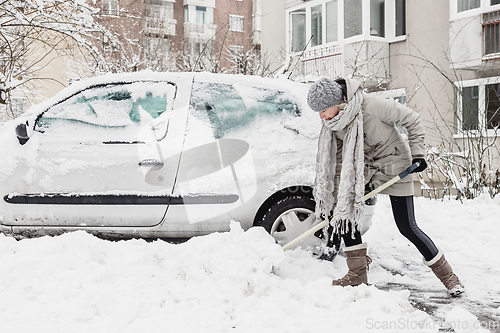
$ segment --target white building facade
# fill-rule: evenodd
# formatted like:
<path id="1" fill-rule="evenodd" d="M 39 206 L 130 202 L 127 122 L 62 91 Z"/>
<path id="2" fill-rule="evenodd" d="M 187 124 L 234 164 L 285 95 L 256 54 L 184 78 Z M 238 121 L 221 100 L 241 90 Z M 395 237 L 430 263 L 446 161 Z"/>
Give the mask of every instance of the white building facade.
<path id="1" fill-rule="evenodd" d="M 286 0 L 286 23 L 287 28 L 286 42 L 288 55 L 299 56 L 302 65 L 299 69 L 303 75 L 354 76 L 364 80 L 365 86 L 372 87 L 383 86 L 387 83 L 389 71 L 389 47 L 391 43 L 405 40 L 405 0 L 316 0 L 308 1 Z"/>
<path id="2" fill-rule="evenodd" d="M 285 11 L 272 16 L 269 5 L 263 5 L 262 53 L 276 54 L 280 48 L 285 50 L 284 67 L 291 78 L 309 81 L 319 76 L 335 77 L 353 77 L 361 81 L 369 91 L 378 91 L 407 105 L 421 115 L 426 131 L 427 147 L 440 147 L 441 151 L 454 157 L 458 164 L 473 162 L 478 164 L 477 174 L 486 173 L 492 182 L 491 173 L 500 167 L 500 142 L 499 138 L 500 111 L 500 0 L 450 0 L 444 1 L 422 0 L 273 0 L 274 7 L 283 6 Z M 285 26 L 283 43 L 278 43 L 266 35 Z M 461 159 L 456 156 L 468 156 L 469 160 Z M 273 24 L 275 29 L 264 28 Z"/>

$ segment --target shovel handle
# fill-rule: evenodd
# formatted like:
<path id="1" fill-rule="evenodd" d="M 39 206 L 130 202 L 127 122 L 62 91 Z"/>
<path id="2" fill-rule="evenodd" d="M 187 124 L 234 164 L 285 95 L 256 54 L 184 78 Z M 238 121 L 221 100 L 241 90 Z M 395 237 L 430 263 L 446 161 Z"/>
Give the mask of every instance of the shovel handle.
<path id="1" fill-rule="evenodd" d="M 405 170 L 395 177 L 364 196 L 363 199 L 364 201 L 370 198 L 412 173 L 414 170 L 420 166 L 420 162 L 416 162 L 411 165 Z M 283 250 L 285 251 L 296 245 L 306 238 L 328 225 L 328 220 L 324 220 L 310 229 L 305 232 L 283 246 Z"/>
<path id="2" fill-rule="evenodd" d="M 364 196 L 363 200 L 367 200 L 395 183 L 404 178 L 413 172 L 414 170 L 420 166 L 420 162 L 415 162 L 415 163 L 411 165 L 406 169 L 395 177 Z"/>

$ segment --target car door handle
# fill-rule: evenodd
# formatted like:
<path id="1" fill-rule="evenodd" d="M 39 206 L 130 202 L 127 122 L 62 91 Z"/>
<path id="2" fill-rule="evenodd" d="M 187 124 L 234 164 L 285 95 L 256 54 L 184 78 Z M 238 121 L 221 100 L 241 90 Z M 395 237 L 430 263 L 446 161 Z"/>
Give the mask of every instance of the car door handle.
<path id="1" fill-rule="evenodd" d="M 140 162 L 139 163 L 140 166 L 163 166 L 164 164 L 164 162 L 156 159 L 146 159 Z"/>

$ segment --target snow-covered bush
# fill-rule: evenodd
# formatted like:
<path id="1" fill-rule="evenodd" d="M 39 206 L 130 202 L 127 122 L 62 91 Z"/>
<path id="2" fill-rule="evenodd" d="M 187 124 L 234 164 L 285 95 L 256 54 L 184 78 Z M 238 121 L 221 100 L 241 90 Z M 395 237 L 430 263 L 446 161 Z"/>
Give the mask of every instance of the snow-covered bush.
<path id="1" fill-rule="evenodd" d="M 438 193 L 437 188 L 442 189 L 442 196 L 447 195 L 456 194 L 456 198 L 460 200 L 477 198 L 481 193 L 489 193 L 491 199 L 500 193 L 500 169 L 492 167 L 491 155 L 485 150 L 476 150 L 470 149 L 453 152 L 448 150 L 443 143 L 439 145 L 430 147 L 427 152 L 427 157 L 428 167 L 423 173 L 419 174 L 419 179 L 422 185 L 422 190 L 426 192 L 430 197 L 438 198 Z M 479 151 L 484 154 L 478 156 Z M 427 181 L 424 181 L 424 173 Z"/>

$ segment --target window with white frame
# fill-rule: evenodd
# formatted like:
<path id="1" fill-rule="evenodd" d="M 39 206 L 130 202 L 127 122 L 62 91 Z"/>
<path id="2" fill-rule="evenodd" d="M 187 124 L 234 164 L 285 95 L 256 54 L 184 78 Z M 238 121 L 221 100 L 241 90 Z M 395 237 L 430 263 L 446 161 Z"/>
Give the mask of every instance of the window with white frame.
<path id="1" fill-rule="evenodd" d="M 457 12 L 461 12 L 473 9 L 481 7 L 480 6 L 480 0 L 457 0 Z"/>
<path id="2" fill-rule="evenodd" d="M 206 7 L 196 6 L 196 23 L 201 24 L 205 24 L 206 22 Z"/>
<path id="3" fill-rule="evenodd" d="M 322 4 L 314 6 L 311 9 L 311 45 L 312 47 L 317 46 L 322 44 L 322 29 L 323 31 L 322 22 L 323 21 L 322 14 Z"/>
<path id="4" fill-rule="evenodd" d="M 406 34 L 405 9 L 406 0 L 346 0 L 342 1 L 336 0 L 321 0 L 303 4 L 292 7 L 287 11 L 288 17 L 288 46 L 290 51 L 295 53 L 301 52 L 306 48 L 312 48 L 323 45 L 333 43 L 343 39 L 360 36 L 371 36 L 385 38 L 389 41 L 402 40 Z"/>
<path id="5" fill-rule="evenodd" d="M 489 130 L 498 130 L 500 127 L 500 83 L 496 83 L 494 84 L 490 84 L 485 86 L 486 100 L 485 114 L 486 118 L 486 128 Z"/>
<path id="6" fill-rule="evenodd" d="M 230 31 L 243 32 L 243 21 L 244 17 L 239 15 L 229 15 L 229 27 Z"/>
<path id="7" fill-rule="evenodd" d="M 303 50 L 306 46 L 306 12 L 305 8 L 303 8 L 290 12 L 291 32 L 291 52 L 299 52 Z"/>
<path id="8" fill-rule="evenodd" d="M 326 42 L 328 43 L 333 42 L 338 40 L 338 32 L 337 34 L 338 26 L 338 9 L 337 0 L 333 0 L 335 1 L 330 1 L 326 3 Z"/>
<path id="9" fill-rule="evenodd" d="M 119 0 L 103 0 L 102 3 L 102 11 L 103 15 L 118 16 L 119 14 L 119 10 L 118 6 L 119 4 Z"/>
<path id="10" fill-rule="evenodd" d="M 395 23 L 396 37 L 406 35 L 406 7 L 405 5 L 406 1 L 404 0 L 396 0 L 395 5 Z"/>
<path id="11" fill-rule="evenodd" d="M 354 36 L 362 34 L 362 0 L 352 0 L 344 2 L 344 38 L 348 38 Z"/>
<path id="12" fill-rule="evenodd" d="M 458 105 L 459 109 L 458 116 L 459 129 L 463 132 L 468 131 L 481 131 L 485 130 L 496 133 L 500 126 L 500 77 L 495 77 L 470 81 L 466 81 L 457 83 L 458 88 Z"/>
<path id="13" fill-rule="evenodd" d="M 370 0 L 370 35 L 374 36 L 385 37 L 385 0 Z"/>
<path id="14" fill-rule="evenodd" d="M 482 15 L 482 14 L 500 9 L 500 0 L 450 0 L 450 21 Z M 483 19 L 481 16 L 481 20 Z"/>
<path id="15" fill-rule="evenodd" d="M 484 51 L 484 55 L 488 55 L 500 53 L 500 10 L 490 12 L 481 14 L 482 21 L 483 39 Z"/>
<path id="16" fill-rule="evenodd" d="M 149 0 L 144 1 L 145 11 L 145 16 L 149 18 L 160 19 L 174 19 L 174 2 L 165 1 Z"/>

